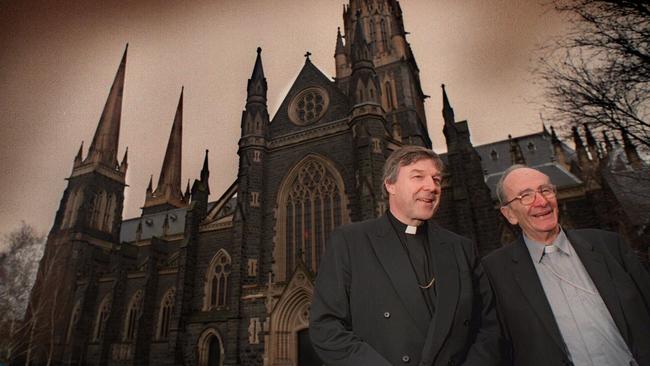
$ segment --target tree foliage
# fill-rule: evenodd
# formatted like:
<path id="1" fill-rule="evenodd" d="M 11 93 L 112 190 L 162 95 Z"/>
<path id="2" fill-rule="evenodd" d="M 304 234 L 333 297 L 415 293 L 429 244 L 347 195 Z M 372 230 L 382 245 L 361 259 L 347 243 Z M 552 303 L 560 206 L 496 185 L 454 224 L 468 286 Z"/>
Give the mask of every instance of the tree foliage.
<path id="1" fill-rule="evenodd" d="M 27 307 L 31 289 L 36 277 L 39 262 L 43 253 L 45 235 L 39 233 L 31 226 L 23 222 L 21 226 L 3 236 L 0 248 L 0 359 L 4 358 L 10 347 L 9 341 L 14 330 L 19 328 Z"/>
<path id="2" fill-rule="evenodd" d="M 29 298 L 30 291 L 36 276 L 38 265 L 43 253 L 45 235 L 39 233 L 31 226 L 23 222 L 20 227 L 3 236 L 4 251 L 0 254 L 0 321 L 23 318 Z"/>
<path id="3" fill-rule="evenodd" d="M 572 25 L 566 34 L 545 47 L 538 72 L 545 85 L 546 109 L 551 111 L 553 120 L 566 124 L 579 126 L 586 123 L 593 129 L 624 131 L 630 136 L 632 142 L 646 151 L 650 150 L 650 0 L 551 0 L 555 10 L 567 16 Z"/>

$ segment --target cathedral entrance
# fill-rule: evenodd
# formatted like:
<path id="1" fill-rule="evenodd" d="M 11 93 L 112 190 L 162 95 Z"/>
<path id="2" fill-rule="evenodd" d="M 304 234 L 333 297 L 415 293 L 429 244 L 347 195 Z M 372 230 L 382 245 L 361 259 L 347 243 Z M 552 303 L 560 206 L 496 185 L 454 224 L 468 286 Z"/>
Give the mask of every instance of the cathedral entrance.
<path id="1" fill-rule="evenodd" d="M 299 331 L 297 335 L 298 345 L 298 365 L 303 366 L 320 366 L 324 365 L 316 353 L 312 345 L 311 341 L 309 337 L 309 330 L 310 329 L 306 328 Z"/>
<path id="2" fill-rule="evenodd" d="M 219 340 L 215 336 L 211 336 L 209 340 L 208 353 L 208 359 L 207 366 L 221 366 L 220 360 L 221 356 Z"/>
<path id="3" fill-rule="evenodd" d="M 212 328 L 207 328 L 199 338 L 198 343 L 198 366 L 223 366 L 223 356 L 224 352 L 222 340 L 218 332 Z"/>

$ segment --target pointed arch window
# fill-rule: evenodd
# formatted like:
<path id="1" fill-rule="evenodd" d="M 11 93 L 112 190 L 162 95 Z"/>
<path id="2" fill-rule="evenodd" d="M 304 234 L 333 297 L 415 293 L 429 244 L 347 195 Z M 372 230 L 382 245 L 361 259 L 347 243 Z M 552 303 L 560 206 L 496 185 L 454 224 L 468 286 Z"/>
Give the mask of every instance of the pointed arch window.
<path id="1" fill-rule="evenodd" d="M 105 191 L 101 191 L 100 193 L 94 195 L 91 209 L 90 218 L 90 226 L 98 229 L 102 229 L 102 222 L 103 214 L 106 209 L 107 199 L 107 195 Z"/>
<path id="2" fill-rule="evenodd" d="M 133 341 L 135 338 L 138 322 L 142 313 L 142 290 L 138 290 L 132 297 L 127 308 L 127 314 L 125 319 L 123 340 L 128 342 L 129 341 Z"/>
<path id="3" fill-rule="evenodd" d="M 77 324 L 80 318 L 81 306 L 81 300 L 79 300 L 76 304 L 72 311 L 68 328 L 66 336 L 66 343 L 69 343 L 72 337 L 72 335 Z"/>
<path id="4" fill-rule="evenodd" d="M 98 308 L 98 311 L 95 323 L 95 327 L 93 335 L 93 340 L 98 341 L 102 339 L 104 335 L 107 323 L 108 318 L 110 314 L 111 308 L 111 294 L 107 294 Z"/>
<path id="5" fill-rule="evenodd" d="M 204 304 L 204 310 L 219 309 L 227 308 L 227 297 L 229 293 L 229 279 L 231 271 L 231 257 L 225 249 L 220 249 L 212 260 L 206 274 Z"/>
<path id="6" fill-rule="evenodd" d="M 104 231 L 111 232 L 115 214 L 117 200 L 115 194 L 111 194 L 109 200 L 108 198 L 103 218 L 103 222 L 102 226 Z"/>
<path id="7" fill-rule="evenodd" d="M 380 23 L 381 39 L 382 44 L 383 48 L 383 51 L 386 52 L 388 51 L 388 38 L 387 27 L 385 19 L 381 19 Z"/>
<path id="8" fill-rule="evenodd" d="M 347 199 L 344 192 L 342 178 L 331 162 L 319 157 L 311 156 L 299 163 L 286 178 L 281 189 L 278 205 L 279 209 L 275 257 L 276 267 L 276 278 L 280 281 L 288 279 L 293 272 L 299 260 L 303 261 L 311 271 L 317 271 L 318 264 L 325 250 L 325 244 L 332 230 L 338 226 L 349 221 L 347 210 Z"/>
<path id="9" fill-rule="evenodd" d="M 370 43 L 372 48 L 375 48 L 376 46 L 376 35 L 375 24 L 373 20 L 371 18 L 369 22 L 369 27 Z"/>
<path id="10" fill-rule="evenodd" d="M 389 81 L 385 81 L 385 90 L 387 106 L 387 111 L 390 111 L 394 109 L 394 103 L 392 89 L 391 85 Z"/>
<path id="11" fill-rule="evenodd" d="M 73 226 L 77 218 L 78 211 L 81 205 L 83 198 L 83 192 L 80 188 L 71 193 L 67 202 L 63 220 L 61 226 L 62 230 Z"/>
<path id="12" fill-rule="evenodd" d="M 177 291 L 173 287 L 167 291 L 163 297 L 160 307 L 160 312 L 159 316 L 157 338 L 160 339 L 166 339 L 169 335 L 171 320 L 173 314 L 175 301 L 175 292 Z"/>

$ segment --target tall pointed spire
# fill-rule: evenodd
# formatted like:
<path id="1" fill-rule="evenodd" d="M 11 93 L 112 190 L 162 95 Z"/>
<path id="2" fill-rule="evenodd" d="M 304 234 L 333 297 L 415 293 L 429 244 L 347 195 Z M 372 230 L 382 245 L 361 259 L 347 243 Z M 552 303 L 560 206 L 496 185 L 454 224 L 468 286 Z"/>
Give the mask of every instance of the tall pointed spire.
<path id="1" fill-rule="evenodd" d="M 166 151 L 157 186 L 154 194 L 159 194 L 163 191 L 170 188 L 175 191 L 180 189 L 181 184 L 182 150 L 182 133 L 183 111 L 183 100 L 184 88 L 182 88 L 173 123 L 168 142 Z"/>
<path id="2" fill-rule="evenodd" d="M 551 131 L 551 139 L 553 143 L 559 143 L 560 141 L 557 135 L 553 126 L 550 127 Z"/>
<path id="3" fill-rule="evenodd" d="M 579 149 L 583 149 L 584 147 L 584 145 L 578 131 L 578 127 L 574 126 L 572 128 L 572 134 L 575 146 L 576 146 L 576 150 Z"/>
<path id="4" fill-rule="evenodd" d="M 578 163 L 581 169 L 586 170 L 589 168 L 591 161 L 588 155 L 587 150 L 584 145 L 582 139 L 579 134 L 577 126 L 572 126 L 572 133 L 575 146 L 576 153 L 578 158 Z"/>
<path id="5" fill-rule="evenodd" d="M 453 123 L 455 122 L 455 118 L 453 109 L 450 104 L 445 88 L 445 84 L 440 85 L 442 89 L 443 103 L 443 109 L 442 111 L 445 124 L 450 123 L 454 124 Z"/>
<path id="6" fill-rule="evenodd" d="M 602 131 L 603 139 L 605 147 L 605 149 L 608 154 L 612 152 L 613 148 L 613 146 L 610 140 L 608 135 L 607 135 L 606 131 Z"/>
<path id="7" fill-rule="evenodd" d="M 558 137 L 552 124 L 550 128 L 551 132 L 551 140 L 553 147 L 554 154 L 553 159 L 557 160 L 561 164 L 567 167 L 569 166 L 567 157 L 561 141 Z"/>
<path id="8" fill-rule="evenodd" d="M 79 149 L 77 155 L 76 155 L 74 160 L 73 167 L 77 167 L 78 166 L 82 163 L 83 157 L 83 146 L 84 142 L 82 141 Z"/>
<path id="9" fill-rule="evenodd" d="M 450 104 L 445 88 L 444 83 L 441 86 L 442 89 L 443 105 L 442 113 L 444 122 L 443 131 L 448 145 L 452 144 L 456 141 L 457 137 L 457 132 L 455 122 L 455 118 L 453 109 Z"/>
<path id="10" fill-rule="evenodd" d="M 356 16 L 356 22 L 353 41 L 351 44 L 351 57 L 352 65 L 353 69 L 360 66 L 367 66 L 368 61 L 373 68 L 372 61 L 372 57 L 370 47 L 366 39 L 360 14 L 360 12 L 358 9 Z"/>
<path id="11" fill-rule="evenodd" d="M 266 79 L 264 73 L 261 56 L 262 48 L 258 46 L 256 59 L 251 77 L 248 81 L 247 90 L 247 103 L 260 103 L 266 105 L 266 97 L 268 88 Z"/>
<path id="12" fill-rule="evenodd" d="M 345 48 L 343 42 L 343 38 L 341 34 L 340 27 L 338 27 L 337 30 L 337 37 L 336 42 L 335 55 L 344 54 L 345 52 Z"/>
<path id="13" fill-rule="evenodd" d="M 127 146 L 122 160 L 119 167 L 119 171 L 125 173 L 128 167 L 128 146 Z"/>
<path id="14" fill-rule="evenodd" d="M 182 207 L 187 203 L 184 198 L 181 188 L 182 148 L 183 98 L 184 92 L 184 88 L 182 88 L 167 146 L 166 151 L 157 186 L 151 195 L 147 194 L 145 201 L 144 208 L 157 206 L 164 207 Z"/>
<path id="15" fill-rule="evenodd" d="M 642 161 L 639 155 L 626 130 L 622 127 L 621 132 L 623 141 L 623 145 L 625 153 L 628 159 L 629 164 L 636 169 L 640 168 L 642 165 Z"/>
<path id="16" fill-rule="evenodd" d="M 586 122 L 583 126 L 585 130 L 585 134 L 587 145 L 587 147 L 591 156 L 592 160 L 596 160 L 600 159 L 601 155 L 601 153 L 597 143 Z"/>
<path id="17" fill-rule="evenodd" d="M 122 102 L 128 46 L 127 44 L 108 97 L 97 128 L 85 162 L 100 163 L 114 169 L 117 167 L 117 154 L 119 138 L 119 133 L 121 120 Z"/>
<path id="18" fill-rule="evenodd" d="M 203 165 L 202 169 L 200 173 L 200 179 L 204 184 L 209 195 L 210 190 L 209 189 L 209 172 L 208 155 L 209 151 L 207 148 L 205 151 L 205 156 Z"/>

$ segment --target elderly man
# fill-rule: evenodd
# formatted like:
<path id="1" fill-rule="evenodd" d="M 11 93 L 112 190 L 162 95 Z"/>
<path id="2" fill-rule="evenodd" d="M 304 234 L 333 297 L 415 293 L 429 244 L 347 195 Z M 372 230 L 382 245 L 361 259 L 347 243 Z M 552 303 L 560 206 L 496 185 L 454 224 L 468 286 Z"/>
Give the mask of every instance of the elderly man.
<path id="1" fill-rule="evenodd" d="M 510 223 L 521 228 L 523 235 L 511 245 L 503 247 L 484 258 L 483 264 L 496 294 L 498 313 L 507 342 L 510 361 L 514 365 L 591 365 L 595 366 L 650 365 L 650 278 L 633 253 L 617 234 L 595 229 L 563 230 L 558 223 L 558 208 L 556 190 L 547 175 L 519 164 L 506 170 L 497 185 L 497 194 L 501 203 L 501 212 Z"/>
<path id="2" fill-rule="evenodd" d="M 320 266 L 311 308 L 310 336 L 315 349 L 326 365 L 382 366 L 408 364 L 419 365 L 457 365 L 462 363 L 476 365 L 499 364 L 499 331 L 490 288 L 470 241 L 441 228 L 430 220 L 439 206 L 441 192 L 442 162 L 433 151 L 420 147 L 408 146 L 395 151 L 387 160 L 384 171 L 384 186 L 391 209 L 382 217 L 341 227 L 333 232 Z"/>

